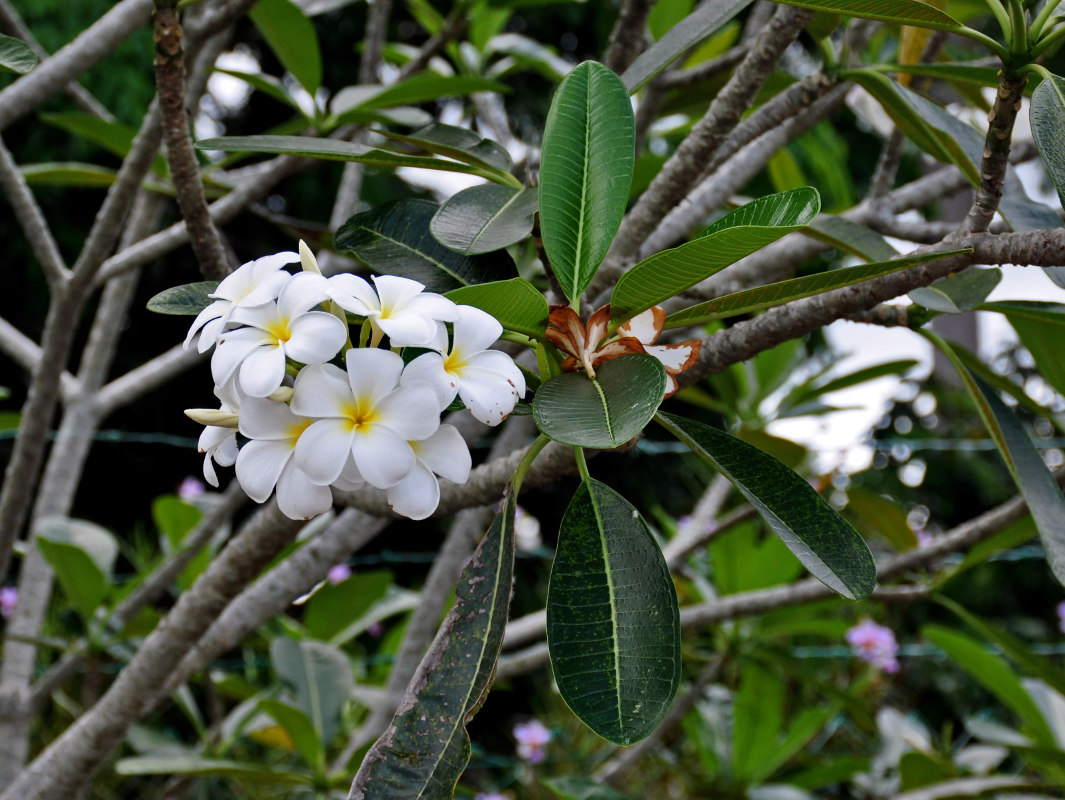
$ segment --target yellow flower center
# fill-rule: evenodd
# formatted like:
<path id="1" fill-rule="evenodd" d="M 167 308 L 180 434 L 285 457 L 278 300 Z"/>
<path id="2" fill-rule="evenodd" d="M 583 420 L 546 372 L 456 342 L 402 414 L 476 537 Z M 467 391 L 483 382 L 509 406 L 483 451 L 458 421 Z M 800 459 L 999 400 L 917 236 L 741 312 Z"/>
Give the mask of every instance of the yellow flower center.
<path id="1" fill-rule="evenodd" d="M 291 332 L 289 327 L 288 320 L 277 320 L 266 327 L 265 331 L 275 338 L 276 338 L 279 345 L 283 344 L 288 342 L 291 336 Z"/>
<path id="2" fill-rule="evenodd" d="M 363 403 L 357 398 L 344 406 L 342 410 L 342 415 L 347 421 L 348 430 L 359 431 L 365 426 L 372 425 L 376 420 L 376 415 L 373 408 L 367 403 Z"/>
<path id="3" fill-rule="evenodd" d="M 289 441 L 292 447 L 295 447 L 296 442 L 305 430 L 312 424 L 314 420 L 310 418 L 298 419 L 288 427 L 288 433 Z"/>

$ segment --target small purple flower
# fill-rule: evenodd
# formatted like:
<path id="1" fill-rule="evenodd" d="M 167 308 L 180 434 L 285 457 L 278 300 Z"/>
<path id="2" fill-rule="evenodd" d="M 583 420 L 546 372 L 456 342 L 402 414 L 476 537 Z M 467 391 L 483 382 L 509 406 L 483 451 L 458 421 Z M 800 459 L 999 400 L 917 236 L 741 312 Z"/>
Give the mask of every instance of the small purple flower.
<path id="1" fill-rule="evenodd" d="M 330 568 L 327 574 L 327 579 L 330 584 L 335 585 L 342 583 L 351 577 L 352 573 L 350 566 L 345 563 L 339 563 Z"/>
<path id="2" fill-rule="evenodd" d="M 924 528 L 920 528 L 915 531 L 916 540 L 918 548 L 925 548 L 932 544 L 933 540 L 932 536 Z"/>
<path id="3" fill-rule="evenodd" d="M 546 746 L 552 738 L 552 733 L 538 720 L 534 719 L 528 722 L 515 725 L 513 734 L 518 746 L 517 751 L 519 757 L 531 764 L 541 763 L 546 758 Z"/>
<path id="4" fill-rule="evenodd" d="M 899 669 L 899 663 L 897 659 L 898 645 L 892 630 L 867 619 L 847 631 L 846 640 L 857 658 L 887 673 L 896 673 Z"/>
<path id="5" fill-rule="evenodd" d="M 189 501 L 206 494 L 206 487 L 203 482 L 194 477 L 190 476 L 184 479 L 179 485 L 177 489 L 177 494 L 179 498 L 185 501 Z"/>
<path id="6" fill-rule="evenodd" d="M 384 625 L 380 622 L 374 622 L 367 628 L 367 632 L 372 638 L 379 639 L 384 633 Z"/>
<path id="7" fill-rule="evenodd" d="M 1059 620 L 1059 629 L 1065 634 L 1065 601 L 1063 601 L 1058 604 L 1056 609 Z"/>
<path id="8" fill-rule="evenodd" d="M 4 586 L 0 588 L 0 617 L 6 619 L 10 617 L 13 613 L 18 600 L 18 590 L 13 586 Z"/>

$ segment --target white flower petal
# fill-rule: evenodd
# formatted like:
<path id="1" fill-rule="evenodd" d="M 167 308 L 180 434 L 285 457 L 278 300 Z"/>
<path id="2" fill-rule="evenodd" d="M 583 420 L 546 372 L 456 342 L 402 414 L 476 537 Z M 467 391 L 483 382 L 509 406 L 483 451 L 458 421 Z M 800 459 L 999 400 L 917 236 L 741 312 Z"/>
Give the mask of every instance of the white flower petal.
<path id="1" fill-rule="evenodd" d="M 360 277 L 349 273 L 341 273 L 328 278 L 328 287 L 329 295 L 341 308 L 361 316 L 368 316 L 380 310 L 380 301 L 370 284 Z"/>
<path id="2" fill-rule="evenodd" d="M 340 475 L 331 485 L 342 491 L 351 492 L 361 489 L 366 485 L 366 483 L 350 455 Z"/>
<path id="3" fill-rule="evenodd" d="M 335 316 L 325 312 L 311 311 L 295 319 L 290 326 L 291 335 L 285 346 L 286 356 L 303 364 L 323 363 L 333 358 L 346 343 L 348 334 L 346 326 Z"/>
<path id="4" fill-rule="evenodd" d="M 386 495 L 389 504 L 396 513 L 414 520 L 420 520 L 429 517 L 435 510 L 439 502 L 439 488 L 438 481 L 428 467 L 418 460 L 410 472 L 399 482 L 387 490 Z"/>
<path id="5" fill-rule="evenodd" d="M 519 398 L 525 396 L 526 386 L 524 375 L 519 368 L 508 355 L 499 351 L 484 351 L 469 358 L 459 374 L 460 383 L 467 378 L 467 374 L 472 379 L 485 380 L 485 372 L 495 373 L 502 382 L 508 383 Z"/>
<path id="6" fill-rule="evenodd" d="M 292 413 L 286 404 L 265 399 L 250 397 L 243 403 L 239 418 L 239 430 L 245 436 L 252 439 L 287 441 L 293 438 L 292 432 L 301 425 L 301 419 Z"/>
<path id="7" fill-rule="evenodd" d="M 323 276 L 306 272 L 301 272 L 291 278 L 280 292 L 277 301 L 280 317 L 291 319 L 298 317 L 323 302 L 329 299 L 328 282 Z"/>
<path id="8" fill-rule="evenodd" d="M 440 354 L 433 352 L 419 356 L 406 365 L 401 376 L 400 383 L 403 386 L 422 383 L 432 387 L 437 396 L 438 405 L 440 410 L 445 409 L 454 399 L 457 393 L 458 380 L 444 369 L 444 360 Z"/>
<path id="9" fill-rule="evenodd" d="M 452 482 L 462 484 L 468 480 L 472 465 L 472 460 L 466 443 L 457 429 L 450 424 L 443 424 L 435 434 L 425 440 L 410 443 L 417 458 L 435 473 Z"/>
<path id="10" fill-rule="evenodd" d="M 453 321 L 458 319 L 459 313 L 458 307 L 454 302 L 439 294 L 429 292 L 425 292 L 412 298 L 407 305 L 408 309 L 435 320 L 446 321 Z"/>
<path id="11" fill-rule="evenodd" d="M 332 508 L 332 494 L 328 486 L 319 486 L 312 483 L 292 460 L 285 467 L 277 481 L 277 502 L 281 512 L 291 519 L 309 519 Z"/>
<path id="12" fill-rule="evenodd" d="M 691 342 L 684 342 L 672 345 L 645 345 L 645 351 L 659 360 L 671 374 L 675 374 L 686 369 L 695 360 L 695 344 Z"/>
<path id="13" fill-rule="evenodd" d="M 343 370 L 331 364 L 313 364 L 303 368 L 296 377 L 292 398 L 290 402 L 291 410 L 298 415 L 315 418 L 338 417 L 342 416 L 345 405 L 351 403 L 352 397 L 347 375 Z"/>
<path id="14" fill-rule="evenodd" d="M 459 396 L 475 418 L 488 425 L 497 425 L 512 412 L 520 397 L 513 382 L 502 376 L 497 372 L 475 368 L 467 368 L 464 372 L 459 384 Z"/>
<path id="15" fill-rule="evenodd" d="M 210 453 L 209 453 L 204 457 L 203 469 L 203 473 L 206 481 L 213 487 L 218 488 L 219 486 L 219 481 L 212 460 Z"/>
<path id="16" fill-rule="evenodd" d="M 311 424 L 302 434 L 295 447 L 295 459 L 298 466 L 312 483 L 327 486 L 335 481 L 340 475 L 352 451 L 353 431 L 348 420 L 330 419 L 321 419 Z"/>
<path id="17" fill-rule="evenodd" d="M 502 325 L 492 316 L 480 309 L 469 306 L 458 306 L 459 315 L 454 323 L 454 342 L 451 350 L 462 357 L 486 350 L 499 338 L 503 331 Z"/>
<path id="18" fill-rule="evenodd" d="M 292 275 L 282 270 L 285 265 L 298 262 L 299 258 L 295 252 L 287 251 L 266 256 L 244 264 L 221 281 L 211 296 L 224 299 L 247 306 L 257 305 L 276 298 L 281 288 Z"/>
<path id="19" fill-rule="evenodd" d="M 415 460 L 414 454 L 406 440 L 382 425 L 368 425 L 357 431 L 352 440 L 351 451 L 359 471 L 368 483 L 378 488 L 386 489 L 398 483 L 411 469 Z"/>
<path id="20" fill-rule="evenodd" d="M 345 360 L 351 393 L 365 410 L 374 406 L 394 390 L 398 384 L 403 368 L 402 358 L 396 353 L 375 348 L 349 349 L 345 355 Z"/>
<path id="21" fill-rule="evenodd" d="M 240 388 L 250 397 L 266 397 L 278 388 L 284 380 L 285 372 L 285 351 L 280 345 L 263 345 L 250 352 L 245 358 L 240 369 Z"/>
<path id="22" fill-rule="evenodd" d="M 380 328 L 389 338 L 391 345 L 395 347 L 420 347 L 427 346 L 436 339 L 437 324 L 435 320 L 417 313 L 403 310 L 393 313 L 387 317 L 382 316 L 373 320 L 374 324 Z"/>
<path id="23" fill-rule="evenodd" d="M 439 404 L 436 392 L 429 386 L 420 382 L 400 387 L 374 405 L 373 412 L 374 425 L 385 426 L 405 440 L 421 440 L 430 436 L 439 428 Z"/>
<path id="24" fill-rule="evenodd" d="M 224 300 L 215 300 L 204 308 L 197 316 L 191 325 L 183 345 L 187 351 L 195 335 L 210 321 L 220 318 L 230 308 L 231 303 Z M 217 337 L 211 337 L 204 330 L 199 346 L 199 351 L 204 352 L 213 345 Z M 221 331 L 213 331 L 216 333 Z M 204 345 L 206 339 L 206 347 Z"/>
<path id="25" fill-rule="evenodd" d="M 257 348 L 276 344 L 276 340 L 256 328 L 241 328 L 228 332 L 220 339 L 212 356 L 211 363 L 212 375 L 217 386 L 228 382 L 248 355 Z"/>
<path id="26" fill-rule="evenodd" d="M 383 314 L 387 314 L 394 310 L 402 308 L 423 291 L 425 287 L 420 282 L 399 276 L 387 275 L 376 275 L 372 277 L 380 303 Z"/>
<path id="27" fill-rule="evenodd" d="M 236 476 L 241 486 L 249 497 L 260 503 L 265 502 L 273 491 L 279 476 L 292 455 L 292 449 L 287 443 L 261 440 L 253 440 L 248 442 L 241 448 L 236 461 Z"/>

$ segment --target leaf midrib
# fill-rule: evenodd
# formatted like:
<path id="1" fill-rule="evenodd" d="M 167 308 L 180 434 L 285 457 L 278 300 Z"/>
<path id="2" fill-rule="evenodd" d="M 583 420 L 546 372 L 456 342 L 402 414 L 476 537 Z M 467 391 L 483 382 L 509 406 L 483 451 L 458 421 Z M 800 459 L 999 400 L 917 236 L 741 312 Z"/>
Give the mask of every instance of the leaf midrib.
<path id="1" fill-rule="evenodd" d="M 617 619 L 616 596 L 613 573 L 605 533 L 605 529 L 596 496 L 593 490 L 594 481 L 588 480 L 587 487 L 589 497 L 596 520 L 604 566 L 604 573 L 606 577 L 611 621 L 612 652 L 614 659 L 614 665 L 615 687 L 614 692 L 617 715 L 618 730 L 621 735 L 624 731 L 621 700 L 620 651 L 618 645 L 618 624 Z"/>

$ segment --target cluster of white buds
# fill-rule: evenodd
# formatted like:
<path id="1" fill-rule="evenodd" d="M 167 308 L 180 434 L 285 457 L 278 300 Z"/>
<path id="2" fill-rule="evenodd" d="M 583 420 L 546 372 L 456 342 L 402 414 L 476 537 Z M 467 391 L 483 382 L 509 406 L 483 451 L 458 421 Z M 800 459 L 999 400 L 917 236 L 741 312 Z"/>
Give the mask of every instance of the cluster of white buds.
<path id="1" fill-rule="evenodd" d="M 235 466 L 239 484 L 252 499 L 264 503 L 275 490 L 280 510 L 293 519 L 309 518 L 332 507 L 332 487 L 352 492 L 367 484 L 385 491 L 393 511 L 415 520 L 431 515 L 439 504 L 439 478 L 463 484 L 472 468 L 469 450 L 455 426 L 441 423 L 441 414 L 458 397 L 477 419 L 492 426 L 502 422 L 525 393 L 524 376 L 506 353 L 489 349 L 502 333 L 502 326 L 489 314 L 426 291 L 419 282 L 397 276 L 373 276 L 373 285 L 352 273 L 323 277 L 309 248 L 301 240 L 299 253 L 283 252 L 246 263 L 224 279 L 210 296 L 216 299 L 197 316 L 184 343 L 187 349 L 195 339 L 200 353 L 215 348 L 210 362 L 220 409 L 192 409 L 185 413 L 206 426 L 199 440 L 207 482 L 219 485 L 214 465 Z M 426 350 L 405 365 L 402 348 Z M 302 262 L 303 271 L 292 274 L 284 267 Z M 345 311 L 354 316 L 354 338 Z"/>

